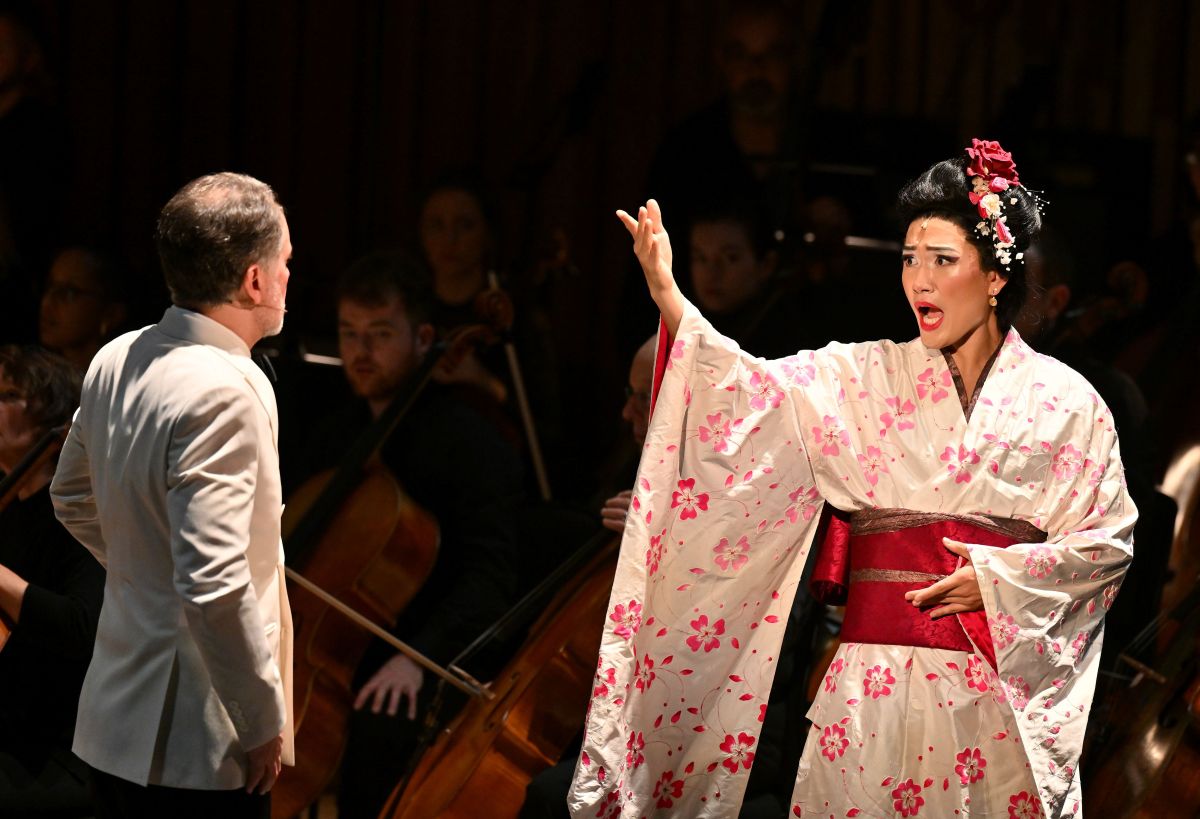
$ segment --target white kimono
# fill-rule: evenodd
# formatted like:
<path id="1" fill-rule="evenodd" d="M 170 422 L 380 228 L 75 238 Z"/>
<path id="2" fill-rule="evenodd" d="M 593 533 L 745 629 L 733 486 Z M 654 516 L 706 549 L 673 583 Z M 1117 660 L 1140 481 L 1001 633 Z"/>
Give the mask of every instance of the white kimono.
<path id="1" fill-rule="evenodd" d="M 976 393 L 967 421 L 947 358 L 917 341 L 838 344 L 769 362 L 743 353 L 689 306 L 671 345 L 631 504 L 569 806 L 575 817 L 737 817 L 755 752 L 785 624 L 824 503 L 848 512 L 881 507 L 1018 519 L 1047 532 L 1047 541 L 1000 548 L 970 544 L 998 666 L 995 671 L 974 652 L 863 643 L 842 645 L 809 716 L 812 721 L 789 816 L 1010 816 L 1071 815 L 1081 811 L 1077 766 L 1101 650 L 1102 621 L 1131 557 L 1135 509 L 1126 492 L 1112 416 L 1090 385 L 1067 366 L 1034 352 L 1011 330 Z"/>

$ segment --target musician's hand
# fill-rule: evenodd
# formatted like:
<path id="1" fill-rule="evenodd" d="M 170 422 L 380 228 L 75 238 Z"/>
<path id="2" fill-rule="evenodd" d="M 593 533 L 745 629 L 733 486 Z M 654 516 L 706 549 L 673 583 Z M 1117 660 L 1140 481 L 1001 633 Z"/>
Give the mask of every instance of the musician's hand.
<path id="1" fill-rule="evenodd" d="M 386 706 L 386 713 L 390 716 L 396 716 L 402 697 L 408 697 L 407 718 L 415 721 L 417 714 L 417 695 L 422 686 L 424 674 L 422 668 L 404 655 L 398 654 L 380 668 L 361 689 L 354 703 L 355 710 L 360 710 L 370 699 L 372 712 L 378 714 Z"/>
<path id="2" fill-rule="evenodd" d="M 434 370 L 432 376 L 435 381 L 444 385 L 461 384 L 474 386 L 494 398 L 501 404 L 507 400 L 507 390 L 504 384 L 487 370 L 475 355 L 473 350 L 449 368 L 440 364 Z"/>
<path id="3" fill-rule="evenodd" d="M 934 605 L 940 606 L 929 613 L 932 620 L 950 614 L 983 610 L 983 603 L 977 578 L 966 547 L 963 543 L 947 538 L 943 538 L 945 546 L 948 550 L 964 559 L 963 565 L 954 572 L 929 586 L 923 589 L 906 592 L 904 598 L 919 608 Z"/>
<path id="4" fill-rule="evenodd" d="M 639 208 L 637 220 L 621 209 L 616 214 L 634 239 L 634 250 L 643 270 L 650 293 L 661 313 L 671 335 L 675 336 L 683 311 L 683 299 L 672 272 L 673 255 L 668 234 L 663 226 L 661 210 L 655 200 L 650 199 L 645 206 Z"/>
<path id="5" fill-rule="evenodd" d="M 246 792 L 262 794 L 269 792 L 275 783 L 281 771 L 281 756 L 283 744 L 282 734 L 261 745 L 247 751 L 248 765 Z"/>
<path id="6" fill-rule="evenodd" d="M 625 490 L 606 500 L 601 510 L 601 522 L 604 527 L 619 533 L 623 532 L 632 496 L 632 490 Z"/>

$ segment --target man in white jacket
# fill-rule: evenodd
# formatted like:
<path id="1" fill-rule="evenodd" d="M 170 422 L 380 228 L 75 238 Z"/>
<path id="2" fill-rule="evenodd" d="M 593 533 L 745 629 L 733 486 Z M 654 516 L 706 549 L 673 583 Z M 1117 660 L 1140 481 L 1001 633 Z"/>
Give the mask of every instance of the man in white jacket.
<path id="1" fill-rule="evenodd" d="M 249 356 L 252 345 L 282 329 L 291 244 L 284 213 L 269 186 L 249 177 L 223 172 L 195 180 L 176 193 L 160 214 L 155 240 L 173 304 L 158 324 L 119 337 L 96 354 L 85 379 L 80 408 L 64 447 L 51 488 L 57 517 L 109 570 L 94 653 L 81 694 L 73 751 L 93 768 L 98 816 L 269 817 L 269 790 L 292 754 L 290 671 L 291 627 L 282 572 L 276 402 L 271 385 Z"/>

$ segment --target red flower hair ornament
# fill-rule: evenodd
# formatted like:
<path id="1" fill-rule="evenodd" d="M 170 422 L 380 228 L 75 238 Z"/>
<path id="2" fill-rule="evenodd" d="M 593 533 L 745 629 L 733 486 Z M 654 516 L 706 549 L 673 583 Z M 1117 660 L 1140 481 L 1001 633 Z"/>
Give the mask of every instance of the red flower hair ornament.
<path id="1" fill-rule="evenodd" d="M 1006 191 L 1021 184 L 1011 153 L 1007 151 L 996 141 L 973 139 L 971 145 L 966 150 L 968 161 L 966 172 L 971 181 L 972 191 L 969 195 L 970 201 L 977 207 L 981 220 L 974 228 L 979 236 L 992 238 L 996 259 L 1008 270 L 1013 258 L 1014 238 L 1006 223 L 1004 208 L 1006 204 L 1017 204 L 1017 199 Z M 1015 253 L 1017 261 L 1023 261 L 1023 253 Z"/>

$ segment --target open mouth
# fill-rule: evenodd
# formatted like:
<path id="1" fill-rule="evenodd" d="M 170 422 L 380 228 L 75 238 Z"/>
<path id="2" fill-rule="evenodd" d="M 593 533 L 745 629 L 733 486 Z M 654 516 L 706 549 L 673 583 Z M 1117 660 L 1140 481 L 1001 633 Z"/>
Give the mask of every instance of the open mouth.
<path id="1" fill-rule="evenodd" d="M 918 302 L 913 306 L 918 315 L 918 322 L 921 329 L 930 331 L 935 330 L 941 325 L 944 317 L 944 312 L 935 305 L 927 302 Z"/>

